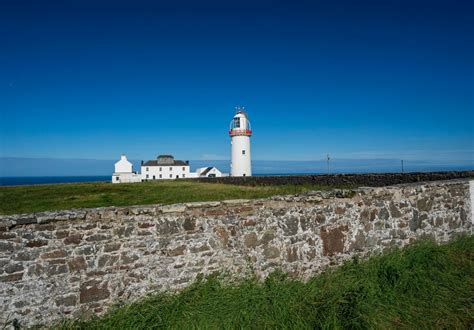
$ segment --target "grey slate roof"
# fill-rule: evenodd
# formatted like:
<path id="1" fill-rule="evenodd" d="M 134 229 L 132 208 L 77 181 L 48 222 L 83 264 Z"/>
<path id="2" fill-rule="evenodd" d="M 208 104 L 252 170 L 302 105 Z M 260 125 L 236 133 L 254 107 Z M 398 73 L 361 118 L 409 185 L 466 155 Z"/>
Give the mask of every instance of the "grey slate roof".
<path id="1" fill-rule="evenodd" d="M 145 162 L 142 166 L 189 166 L 189 163 L 179 160 L 174 160 L 174 157 L 171 155 L 159 155 L 156 160 L 150 160 Z"/>
<path id="2" fill-rule="evenodd" d="M 208 167 L 199 175 L 203 176 L 207 175 L 208 172 L 214 168 L 212 167 Z"/>

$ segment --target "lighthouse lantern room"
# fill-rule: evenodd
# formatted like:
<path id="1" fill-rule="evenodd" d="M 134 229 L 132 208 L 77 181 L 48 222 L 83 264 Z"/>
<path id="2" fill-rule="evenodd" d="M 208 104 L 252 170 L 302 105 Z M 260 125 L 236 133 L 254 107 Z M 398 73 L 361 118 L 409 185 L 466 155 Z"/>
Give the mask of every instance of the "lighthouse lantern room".
<path id="1" fill-rule="evenodd" d="M 250 138 L 252 132 L 250 122 L 246 113 L 243 107 L 236 107 L 237 112 L 230 124 L 229 134 L 231 138 L 231 176 L 252 176 L 251 165 Z"/>

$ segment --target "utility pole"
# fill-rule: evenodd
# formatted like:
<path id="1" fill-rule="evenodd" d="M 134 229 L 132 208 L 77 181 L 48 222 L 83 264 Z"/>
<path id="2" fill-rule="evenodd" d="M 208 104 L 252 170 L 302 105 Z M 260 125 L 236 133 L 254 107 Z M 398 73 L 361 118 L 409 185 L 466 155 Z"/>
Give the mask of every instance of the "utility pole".
<path id="1" fill-rule="evenodd" d="M 404 160 L 401 160 L 401 172 L 404 173 Z"/>
<path id="2" fill-rule="evenodd" d="M 330 171 L 330 168 L 329 164 L 330 158 L 329 154 L 327 154 L 327 170 L 329 175 Z"/>

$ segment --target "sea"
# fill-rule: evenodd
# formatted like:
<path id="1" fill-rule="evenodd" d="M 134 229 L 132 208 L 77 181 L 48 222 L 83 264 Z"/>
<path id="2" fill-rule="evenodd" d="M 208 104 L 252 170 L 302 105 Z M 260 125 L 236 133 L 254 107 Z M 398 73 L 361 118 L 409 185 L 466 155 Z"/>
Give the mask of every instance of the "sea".
<path id="1" fill-rule="evenodd" d="M 91 182 L 111 181 L 111 176 L 40 176 L 38 177 L 0 177 L 0 186 L 30 185 L 43 184 L 70 183 Z"/>

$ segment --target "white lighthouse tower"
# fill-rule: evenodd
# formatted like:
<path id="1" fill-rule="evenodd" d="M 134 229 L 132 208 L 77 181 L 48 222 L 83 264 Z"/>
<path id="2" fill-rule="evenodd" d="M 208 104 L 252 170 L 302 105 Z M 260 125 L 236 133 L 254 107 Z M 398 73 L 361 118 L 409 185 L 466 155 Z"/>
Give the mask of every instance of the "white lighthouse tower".
<path id="1" fill-rule="evenodd" d="M 231 176 L 252 176 L 251 165 L 250 138 L 252 134 L 250 123 L 243 107 L 236 107 L 237 112 L 234 117 L 230 125 L 229 134 L 231 138 Z"/>

